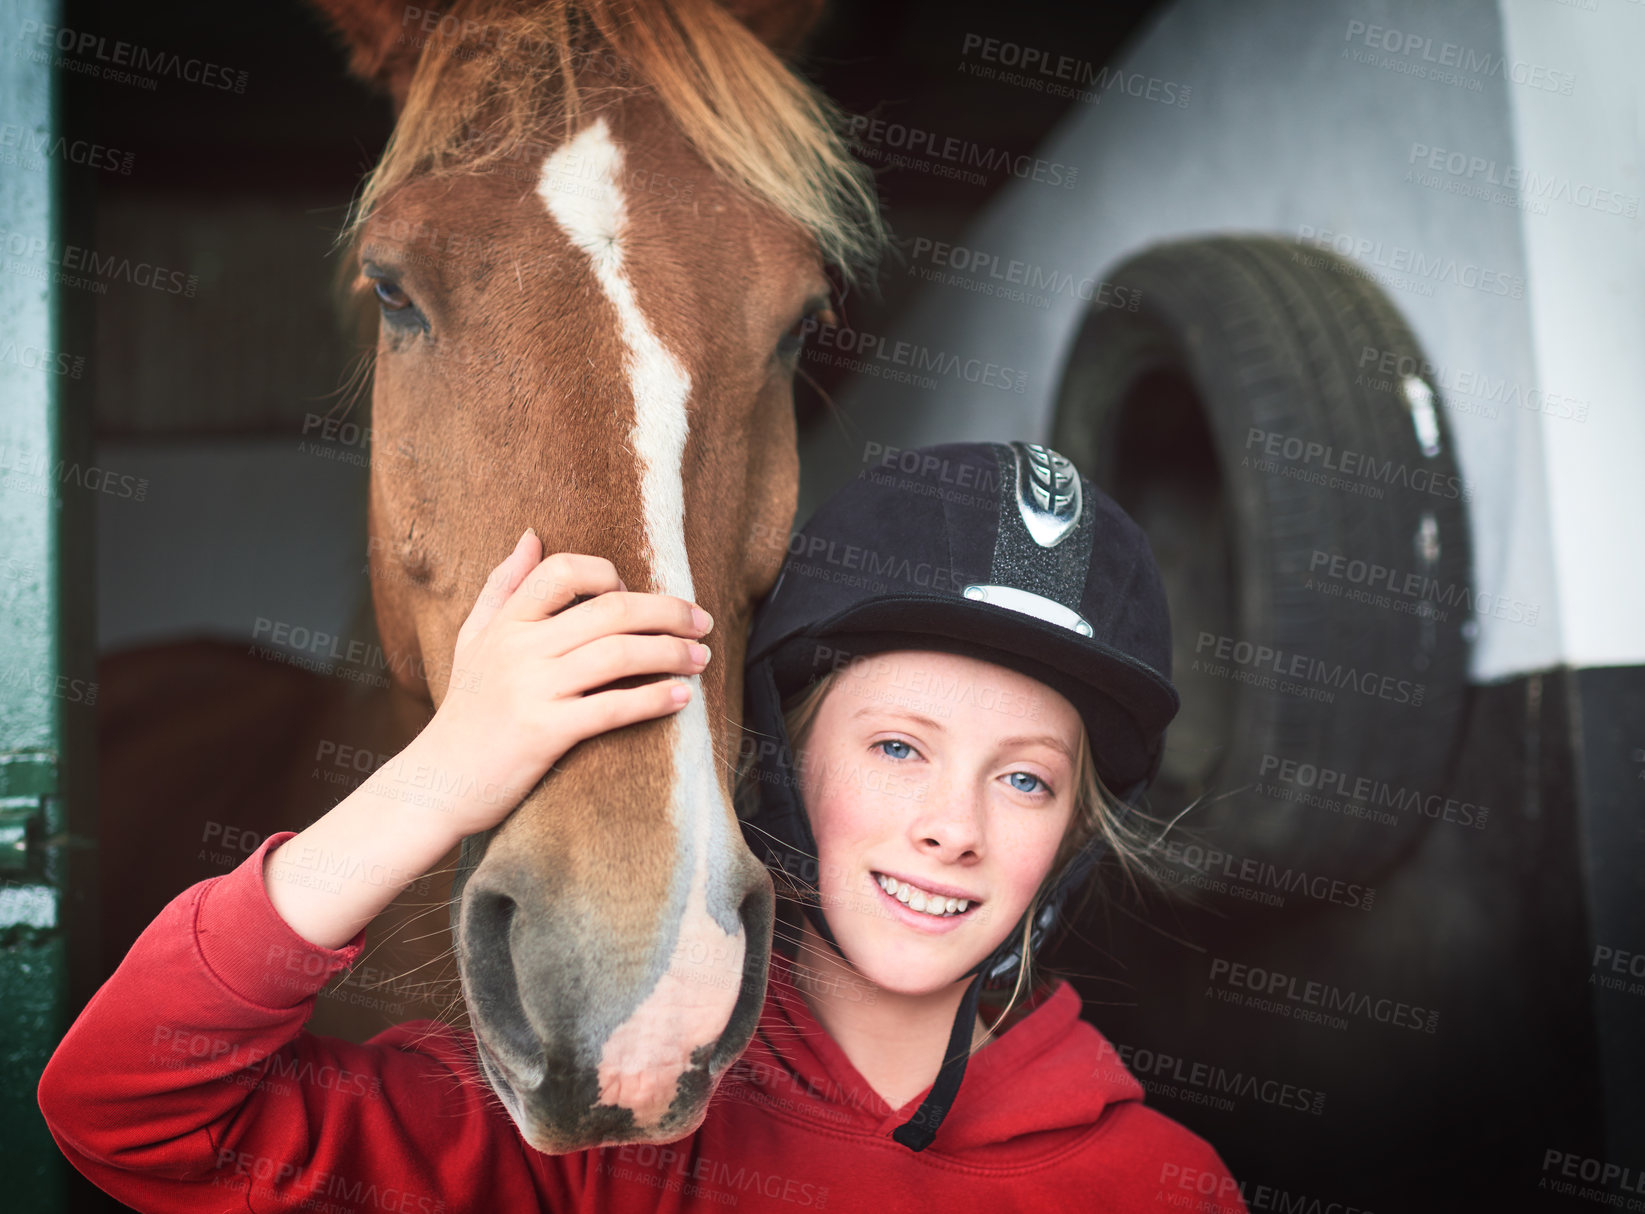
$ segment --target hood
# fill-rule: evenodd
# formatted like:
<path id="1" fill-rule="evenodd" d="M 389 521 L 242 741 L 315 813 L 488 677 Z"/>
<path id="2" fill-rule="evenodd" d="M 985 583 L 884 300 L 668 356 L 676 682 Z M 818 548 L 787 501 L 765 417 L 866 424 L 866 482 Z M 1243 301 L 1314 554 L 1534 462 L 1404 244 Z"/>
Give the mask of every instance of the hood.
<path id="1" fill-rule="evenodd" d="M 968 1162 L 1023 1163 L 1061 1148 L 1092 1126 L 1113 1104 L 1143 1100 L 1143 1091 L 1098 1029 L 1080 1019 L 1081 998 L 1066 981 L 1060 981 L 1029 1013 L 971 1056 L 954 1107 L 948 1112 L 927 1153 L 968 1156 Z M 887 1138 L 917 1111 L 930 1086 L 896 1110 L 875 1092 L 816 1018 L 792 983 L 789 959 L 773 949 L 766 1001 L 753 1042 L 725 1077 L 724 1084 L 744 1088 L 739 1097 L 759 1102 L 775 1115 L 832 1129 Z"/>

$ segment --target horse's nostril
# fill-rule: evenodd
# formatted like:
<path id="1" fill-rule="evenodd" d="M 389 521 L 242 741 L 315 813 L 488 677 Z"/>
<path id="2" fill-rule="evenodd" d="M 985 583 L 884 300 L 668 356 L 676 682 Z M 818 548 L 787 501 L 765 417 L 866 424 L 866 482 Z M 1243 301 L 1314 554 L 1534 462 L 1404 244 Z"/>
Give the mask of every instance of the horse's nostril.
<path id="1" fill-rule="evenodd" d="M 485 891 L 477 895 L 471 905 L 471 915 L 477 927 L 489 933 L 505 934 L 517 908 L 517 903 L 504 893 Z"/>
<path id="2" fill-rule="evenodd" d="M 472 1016 L 484 1026 L 486 1042 L 493 1056 L 508 1069 L 511 1079 L 528 1089 L 540 1083 L 546 1071 L 543 1049 L 522 1005 L 510 936 L 518 905 L 513 898 L 494 890 L 472 890 L 469 896 L 462 932 L 468 980 L 467 991 Z"/>
<path id="3" fill-rule="evenodd" d="M 762 869 L 737 909 L 744 931 L 745 947 L 740 989 L 728 1022 L 717 1044 L 709 1064 L 710 1073 L 718 1072 L 740 1055 L 751 1039 L 763 1007 L 774 915 L 774 897 L 772 882 Z"/>

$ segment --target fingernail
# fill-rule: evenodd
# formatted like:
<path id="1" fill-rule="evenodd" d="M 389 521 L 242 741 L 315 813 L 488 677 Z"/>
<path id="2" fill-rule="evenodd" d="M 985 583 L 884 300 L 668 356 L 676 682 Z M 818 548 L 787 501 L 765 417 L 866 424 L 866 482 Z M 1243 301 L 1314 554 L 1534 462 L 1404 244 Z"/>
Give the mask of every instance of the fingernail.
<path id="1" fill-rule="evenodd" d="M 693 620 L 698 631 L 705 632 L 712 628 L 713 621 L 711 616 L 700 607 L 694 606 L 692 610 Z"/>
<path id="2" fill-rule="evenodd" d="M 675 703 L 682 704 L 689 700 L 691 694 L 691 690 L 689 684 L 682 682 L 677 682 L 674 686 L 672 693 L 672 697 Z"/>
<path id="3" fill-rule="evenodd" d="M 706 664 L 709 659 L 711 650 L 707 646 L 697 642 L 692 642 L 689 646 L 689 650 L 692 660 L 700 664 Z"/>

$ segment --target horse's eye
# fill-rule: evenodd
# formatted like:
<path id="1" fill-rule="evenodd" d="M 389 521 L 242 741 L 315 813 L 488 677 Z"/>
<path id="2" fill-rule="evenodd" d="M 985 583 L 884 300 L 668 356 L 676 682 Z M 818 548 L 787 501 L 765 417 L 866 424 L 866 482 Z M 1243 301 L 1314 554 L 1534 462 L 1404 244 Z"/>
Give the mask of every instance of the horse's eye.
<path id="1" fill-rule="evenodd" d="M 375 292 L 384 309 L 390 311 L 399 311 L 411 306 L 411 300 L 396 283 L 383 279 L 377 279 L 374 286 Z"/>
<path id="2" fill-rule="evenodd" d="M 779 354 L 788 358 L 796 357 L 804 344 L 806 337 L 820 327 L 837 325 L 839 319 L 831 308 L 825 305 L 811 308 L 801 315 L 779 341 Z"/>

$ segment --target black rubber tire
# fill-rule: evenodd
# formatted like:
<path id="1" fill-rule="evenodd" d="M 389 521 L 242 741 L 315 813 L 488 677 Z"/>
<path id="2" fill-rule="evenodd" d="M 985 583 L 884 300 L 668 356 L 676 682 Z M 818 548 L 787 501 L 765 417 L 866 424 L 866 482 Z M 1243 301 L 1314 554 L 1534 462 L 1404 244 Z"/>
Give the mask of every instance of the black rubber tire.
<path id="1" fill-rule="evenodd" d="M 1051 443 L 1112 494 L 1147 530 L 1164 575 L 1173 614 L 1173 673 L 1183 701 L 1149 802 L 1157 816 L 1170 817 L 1204 794 L 1182 825 L 1189 835 L 1234 857 L 1268 861 L 1342 880 L 1367 880 L 1398 862 L 1442 813 L 1464 698 L 1473 601 L 1466 486 L 1459 473 L 1438 391 L 1424 374 L 1421 348 L 1395 308 L 1356 265 L 1329 253 L 1264 236 L 1219 236 L 1155 245 L 1103 276 L 1127 288 L 1127 305 L 1089 311 L 1063 371 Z M 1396 572 L 1373 583 L 1371 565 Z M 1322 788 L 1326 770 L 1341 778 Z"/>

